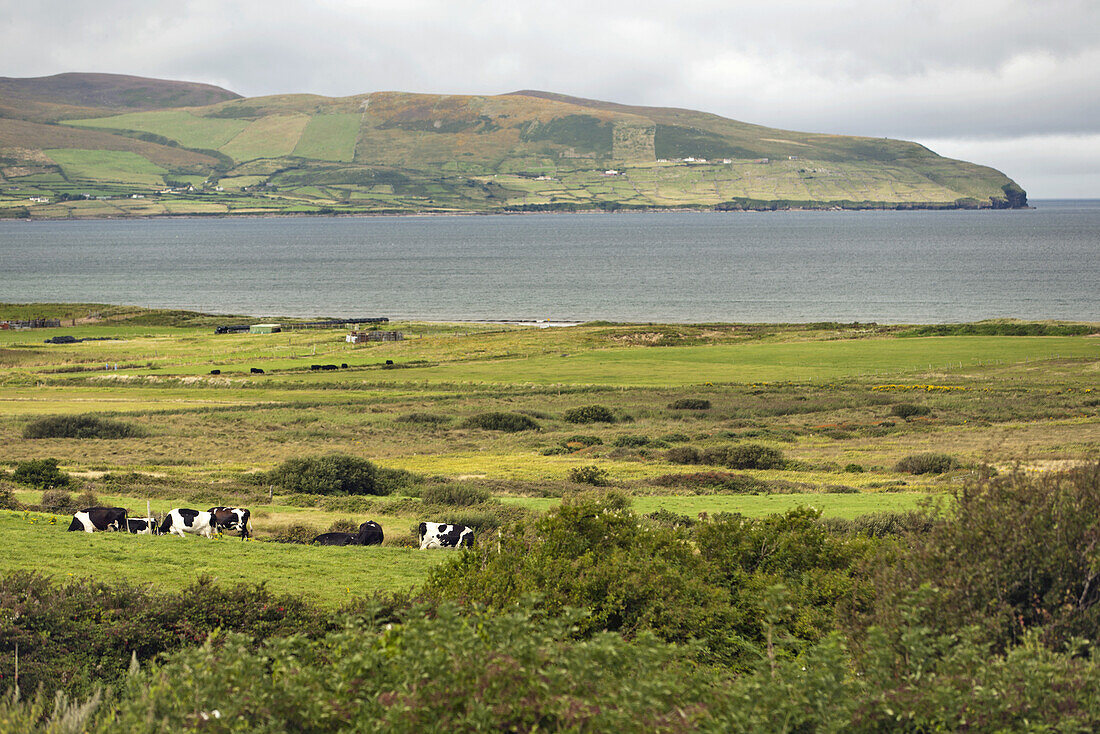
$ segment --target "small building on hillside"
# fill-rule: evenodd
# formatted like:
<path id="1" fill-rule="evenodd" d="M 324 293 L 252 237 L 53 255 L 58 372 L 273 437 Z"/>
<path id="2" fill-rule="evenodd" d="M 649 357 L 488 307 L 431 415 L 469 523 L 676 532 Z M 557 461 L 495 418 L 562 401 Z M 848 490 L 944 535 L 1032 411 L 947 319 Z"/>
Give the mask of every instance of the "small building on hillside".
<path id="1" fill-rule="evenodd" d="M 390 331 L 372 330 L 370 331 L 352 331 L 346 337 L 346 343 L 359 344 L 374 341 L 398 341 L 403 340 L 403 333 L 399 331 Z"/>

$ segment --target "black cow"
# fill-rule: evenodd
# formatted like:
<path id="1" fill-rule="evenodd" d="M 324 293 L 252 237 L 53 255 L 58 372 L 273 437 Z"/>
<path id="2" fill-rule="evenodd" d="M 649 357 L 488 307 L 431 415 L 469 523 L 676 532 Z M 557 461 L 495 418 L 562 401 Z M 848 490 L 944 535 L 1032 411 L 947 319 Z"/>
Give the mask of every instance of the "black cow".
<path id="1" fill-rule="evenodd" d="M 252 367 L 254 368 L 250 368 L 250 373 L 253 374 L 265 374 L 263 369 Z"/>
<path id="2" fill-rule="evenodd" d="M 208 510 L 212 517 L 212 524 L 216 533 L 225 530 L 237 531 L 243 540 L 251 536 L 250 510 L 244 508 L 226 507 L 213 507 Z"/>
<path id="3" fill-rule="evenodd" d="M 209 374 L 214 375 L 220 375 L 222 370 L 218 369 L 213 369 L 211 370 L 210 370 Z"/>
<path id="4" fill-rule="evenodd" d="M 151 517 L 144 517 L 142 518 L 127 518 L 126 523 L 126 528 L 130 534 L 160 535 L 160 530 L 157 521 Z"/>
<path id="5" fill-rule="evenodd" d="M 114 507 L 91 507 L 74 513 L 72 521 L 67 531 L 82 531 L 86 532 L 107 531 L 123 531 L 127 525 L 127 513 L 124 508 Z"/>
<path id="6" fill-rule="evenodd" d="M 311 542 L 316 544 L 329 546 L 368 545 L 381 545 L 384 538 L 383 531 L 380 525 L 373 521 L 368 521 L 361 524 L 357 533 L 339 532 L 325 533 L 314 538 Z"/>
<path id="7" fill-rule="evenodd" d="M 346 363 L 341 363 L 340 367 L 343 369 L 347 369 L 348 368 L 348 364 Z"/>
<path id="8" fill-rule="evenodd" d="M 420 549 L 468 547 L 472 546 L 474 538 L 473 529 L 461 524 L 445 524 L 430 522 L 420 522 L 419 527 L 419 533 Z"/>

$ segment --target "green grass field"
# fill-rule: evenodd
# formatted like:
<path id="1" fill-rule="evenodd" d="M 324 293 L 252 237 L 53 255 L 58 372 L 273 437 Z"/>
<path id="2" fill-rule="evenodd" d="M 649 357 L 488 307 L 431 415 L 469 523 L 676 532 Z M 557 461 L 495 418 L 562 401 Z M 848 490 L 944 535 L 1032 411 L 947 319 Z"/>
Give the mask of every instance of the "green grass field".
<path id="1" fill-rule="evenodd" d="M 60 165 L 69 179 L 75 181 L 102 181 L 132 183 L 151 187 L 164 185 L 163 176 L 168 171 L 135 153 L 123 151 L 96 151 L 73 149 L 52 149 L 45 151 L 50 158 Z"/>
<path id="2" fill-rule="evenodd" d="M 1090 336 L 903 336 L 909 327 L 836 326 L 591 324 L 557 329 L 485 324 L 392 323 L 407 336 L 403 341 L 357 346 L 345 344 L 343 330 L 306 330 L 267 335 L 214 335 L 213 326 L 227 318 L 103 305 L 0 305 L 0 318 L 60 316 L 70 324 L 59 329 L 0 330 L 0 471 L 26 460 L 53 457 L 75 478 L 75 489 L 143 514 L 148 501 L 156 514 L 175 506 L 245 504 L 253 510 L 258 542 L 244 545 L 267 560 L 247 573 L 289 584 L 316 571 L 315 549 L 263 542 L 294 524 L 319 534 L 339 520 L 377 519 L 387 530 L 386 558 L 399 570 L 385 588 L 421 579 L 425 567 L 403 566 L 412 527 L 425 516 L 417 496 L 373 501 L 353 511 L 269 495 L 253 478 L 290 458 L 337 452 L 369 459 L 381 466 L 413 472 L 419 482 L 474 485 L 504 504 L 544 512 L 568 493 L 589 488 L 573 480 L 573 471 L 593 466 L 643 514 L 661 509 L 689 516 L 734 511 L 755 516 L 809 504 L 830 517 L 850 518 L 867 512 L 909 509 L 944 496 L 988 465 L 1002 472 L 1055 470 L 1095 458 L 1100 444 L 1100 342 Z M 134 426 L 141 435 L 124 439 L 22 438 L 31 420 L 50 415 L 109 416 Z M 721 465 L 674 463 L 670 450 L 683 447 L 704 453 L 747 442 L 780 451 L 780 468 L 730 470 Z M 911 475 L 896 469 L 898 460 L 919 453 L 948 454 L 960 467 L 946 475 Z M 471 427 L 466 419 L 488 412 L 524 413 L 538 429 L 510 433 Z M 571 408 L 606 405 L 616 422 L 576 425 L 564 419 Z M 718 492 L 704 481 L 722 471 L 757 493 Z M 43 344 L 45 338 L 60 334 L 115 338 L 67 345 Z M 40 495 L 0 478 L 19 503 L 36 505 Z M 41 568 L 63 574 L 66 551 L 53 549 Z M 894 411 L 902 403 L 926 408 L 926 414 L 900 419 Z M 699 411 L 673 407 L 682 397 L 708 401 Z M 311 363 L 348 363 L 346 370 L 310 371 Z M 19 549 L 9 563 L 32 564 L 41 559 Z M 990 323 L 984 331 L 1013 330 L 1019 325 Z M 1031 331 L 1058 333 L 1060 325 L 1033 325 Z M 282 552 L 294 561 L 284 568 L 271 560 Z"/>
<path id="3" fill-rule="evenodd" d="M 180 590 L 204 574 L 227 586 L 265 582 L 271 591 L 299 594 L 326 606 L 335 607 L 367 591 L 404 592 L 419 584 L 429 569 L 446 558 L 447 553 L 383 547 L 352 548 L 311 546 L 242 541 L 226 536 L 211 541 L 199 536 L 137 536 L 129 534 L 66 532 L 70 519 L 37 513 L 27 514 L 0 510 L 0 530 L 5 540 L 5 553 L 0 555 L 0 572 L 31 570 L 47 573 L 62 581 L 70 577 L 121 580 L 137 584 L 149 584 L 161 591 Z"/>

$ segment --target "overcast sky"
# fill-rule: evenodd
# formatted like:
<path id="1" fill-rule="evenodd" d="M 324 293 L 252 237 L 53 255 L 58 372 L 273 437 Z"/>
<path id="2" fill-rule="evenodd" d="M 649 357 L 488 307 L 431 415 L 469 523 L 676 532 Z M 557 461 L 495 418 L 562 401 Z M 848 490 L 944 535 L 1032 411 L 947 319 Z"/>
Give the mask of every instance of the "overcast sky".
<path id="1" fill-rule="evenodd" d="M 301 92 L 340 96 L 381 90 L 489 94 L 532 88 L 632 104 L 686 107 L 771 126 L 810 131 L 895 137 L 923 142 L 938 153 L 992 165 L 1017 180 L 1033 198 L 1100 197 L 1100 0 L 874 0 L 671 1 L 561 0 L 554 2 L 434 0 L 271 0 L 245 3 L 234 0 L 41 0 L 33 3 L 0 0 L 0 76 L 41 76 L 68 71 L 110 72 L 213 83 L 247 96 Z"/>

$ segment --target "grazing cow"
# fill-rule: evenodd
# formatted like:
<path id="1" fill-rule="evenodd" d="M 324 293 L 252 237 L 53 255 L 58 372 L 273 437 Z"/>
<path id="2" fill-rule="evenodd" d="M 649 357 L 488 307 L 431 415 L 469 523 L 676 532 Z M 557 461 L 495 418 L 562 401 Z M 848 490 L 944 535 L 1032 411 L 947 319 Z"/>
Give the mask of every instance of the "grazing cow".
<path id="1" fill-rule="evenodd" d="M 419 530 L 420 549 L 470 547 L 474 538 L 473 529 L 459 524 L 445 524 L 429 522 L 420 522 Z"/>
<path id="2" fill-rule="evenodd" d="M 263 369 L 259 368 L 252 367 L 251 369 L 250 367 L 250 373 L 253 374 L 265 374 Z"/>
<path id="3" fill-rule="evenodd" d="M 200 534 L 208 538 L 212 538 L 215 532 L 213 515 L 211 513 L 184 508 L 175 508 L 170 511 L 161 525 L 160 534 L 175 534 L 185 538 L 185 533 Z"/>
<path id="4" fill-rule="evenodd" d="M 325 533 L 314 538 L 311 542 L 316 544 L 330 546 L 365 545 L 381 545 L 384 537 L 381 526 L 373 521 L 368 521 L 361 524 L 357 533 L 339 532 Z"/>
<path id="5" fill-rule="evenodd" d="M 111 507 L 91 507 L 74 513 L 73 519 L 67 531 L 83 531 L 89 533 L 99 531 L 121 531 L 127 526 L 127 514 L 125 508 Z"/>
<path id="6" fill-rule="evenodd" d="M 340 367 L 343 369 L 347 369 L 348 368 L 348 364 L 346 363 L 341 363 Z"/>
<path id="7" fill-rule="evenodd" d="M 213 517 L 213 524 L 215 532 L 221 532 L 225 530 L 232 530 L 238 532 L 242 540 L 251 537 L 250 511 L 248 509 L 232 507 L 219 507 L 211 507 L 208 511 Z"/>
<path id="8" fill-rule="evenodd" d="M 209 374 L 214 375 L 220 375 L 222 370 L 218 369 L 213 369 L 211 370 L 210 370 Z"/>
<path id="9" fill-rule="evenodd" d="M 156 535 L 160 535 L 160 530 L 155 518 L 149 517 L 141 518 L 127 518 L 126 523 L 126 527 L 129 533 L 133 534 Z"/>

